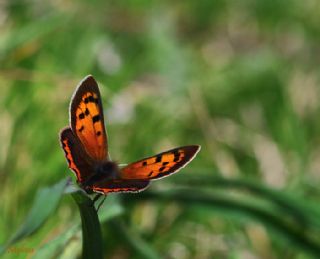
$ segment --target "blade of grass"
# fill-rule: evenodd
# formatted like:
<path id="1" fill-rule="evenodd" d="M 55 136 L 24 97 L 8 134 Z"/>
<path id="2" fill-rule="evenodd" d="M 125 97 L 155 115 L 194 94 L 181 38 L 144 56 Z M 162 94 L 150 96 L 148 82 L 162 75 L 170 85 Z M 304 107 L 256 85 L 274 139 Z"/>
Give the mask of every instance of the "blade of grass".
<path id="1" fill-rule="evenodd" d="M 78 191 L 71 194 L 78 206 L 80 213 L 82 225 L 82 233 L 83 241 L 82 239 L 83 246 L 82 257 L 85 258 L 95 258 L 93 259 L 103 258 L 103 246 L 101 229 L 100 224 L 96 210 L 92 201 L 88 196 L 81 191 Z"/>
<path id="2" fill-rule="evenodd" d="M 141 193 L 138 198 L 134 196 L 128 197 L 125 202 L 136 201 L 137 199 L 142 200 L 156 200 L 173 201 L 190 206 L 193 205 L 202 205 L 207 206 L 217 211 L 222 210 L 226 213 L 231 212 L 237 212 L 255 219 L 266 226 L 271 228 L 278 233 L 291 242 L 295 247 L 299 247 L 308 253 L 314 256 L 318 256 L 320 253 L 320 245 L 307 235 L 308 231 L 286 221 L 288 215 L 279 214 L 275 214 L 263 208 L 241 201 L 236 201 L 232 199 L 218 196 L 199 191 L 199 189 L 189 188 L 184 189 L 165 191 L 152 191 Z M 304 214 L 302 210 L 300 214 Z"/>
<path id="3" fill-rule="evenodd" d="M 68 179 L 64 179 L 53 186 L 41 189 L 37 193 L 33 205 L 23 224 L 21 226 L 9 240 L 5 245 L 1 247 L 0 255 L 7 249 L 12 245 L 21 240 L 29 236 L 39 229 L 43 225 L 50 215 L 54 212 L 58 205 L 60 201 L 65 189 L 67 185 Z"/>
<path id="4" fill-rule="evenodd" d="M 129 244 L 134 251 L 136 251 L 140 258 L 158 259 L 161 258 L 153 248 L 145 241 L 139 236 L 137 232 L 131 231 L 129 226 L 125 226 L 125 224 L 119 219 L 113 219 L 111 223 L 112 227 L 121 237 L 123 239 Z"/>
<path id="5" fill-rule="evenodd" d="M 32 258 L 36 259 L 47 258 L 55 258 L 61 255 L 66 248 L 74 238 L 78 234 L 80 230 L 80 222 L 76 220 L 76 222 L 73 226 L 68 228 L 67 230 L 60 234 L 54 239 L 44 245 L 38 249 Z M 99 212 L 99 216 L 100 222 L 105 222 L 110 220 L 122 214 L 124 210 L 117 199 L 115 195 L 111 197 L 109 197 L 101 208 Z"/>
<path id="6" fill-rule="evenodd" d="M 52 258 L 57 258 L 64 249 L 74 237 L 80 229 L 78 224 L 75 225 L 69 228 L 61 234 L 55 239 L 51 240 L 45 245 L 36 250 L 35 255 L 34 253 L 32 257 L 33 259 Z"/>
<path id="7" fill-rule="evenodd" d="M 240 179 L 226 179 L 219 177 L 214 177 L 206 176 L 204 181 L 202 177 L 194 177 L 191 176 L 187 177 L 175 177 L 174 181 L 180 184 L 185 184 L 189 186 L 193 186 L 198 185 L 202 188 L 207 187 L 223 188 L 240 190 L 249 192 L 257 196 L 265 199 L 270 201 L 285 213 L 296 222 L 296 224 L 306 227 L 310 226 L 320 228 L 320 212 L 314 204 L 288 194 L 283 191 L 274 190 L 256 182 L 252 182 L 248 180 Z"/>

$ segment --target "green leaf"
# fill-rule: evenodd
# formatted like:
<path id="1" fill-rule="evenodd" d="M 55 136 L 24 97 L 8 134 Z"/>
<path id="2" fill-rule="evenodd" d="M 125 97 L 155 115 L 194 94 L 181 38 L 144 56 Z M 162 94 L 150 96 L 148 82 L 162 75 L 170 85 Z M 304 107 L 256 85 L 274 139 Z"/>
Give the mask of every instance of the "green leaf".
<path id="1" fill-rule="evenodd" d="M 80 231 L 80 220 L 77 220 L 71 228 L 69 228 L 57 237 L 44 245 L 39 249 L 35 253 L 32 258 L 36 259 L 49 258 L 54 258 L 61 255 L 63 253 L 68 249 L 70 244 L 74 238 L 74 237 L 78 235 Z M 123 207 L 119 203 L 117 196 L 109 196 L 101 207 L 99 211 L 99 216 L 100 222 L 105 222 L 110 220 L 120 215 L 124 212 Z M 68 187 L 66 191 L 69 192 L 75 192 Z M 71 251 L 74 253 L 74 250 Z"/>
<path id="2" fill-rule="evenodd" d="M 31 257 L 34 259 L 50 258 L 54 258 L 64 250 L 71 240 L 76 234 L 79 230 L 80 232 L 79 224 L 76 224 L 70 228 L 66 231 L 57 237 L 56 239 L 52 240 L 42 247 L 36 251 L 34 255 Z"/>
<path id="3" fill-rule="evenodd" d="M 0 248 L 0 254 L 2 254 L 8 247 L 29 236 L 39 229 L 43 225 L 50 215 L 54 212 L 57 207 L 66 187 L 68 179 L 64 179 L 51 187 L 40 189 L 37 193 L 31 209 L 24 222 L 21 226 L 5 245 Z"/>

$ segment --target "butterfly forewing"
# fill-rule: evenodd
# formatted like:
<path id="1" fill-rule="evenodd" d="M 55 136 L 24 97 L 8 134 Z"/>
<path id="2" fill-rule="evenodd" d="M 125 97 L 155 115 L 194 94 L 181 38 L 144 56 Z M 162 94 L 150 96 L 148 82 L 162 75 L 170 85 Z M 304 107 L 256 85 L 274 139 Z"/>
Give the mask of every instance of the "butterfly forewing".
<path id="1" fill-rule="evenodd" d="M 72 169 L 76 175 L 78 183 L 82 183 L 86 181 L 93 173 L 93 162 L 89 156 L 86 153 L 81 144 L 79 140 L 74 134 L 71 129 L 72 128 L 67 127 L 61 131 L 60 135 L 60 139 L 61 145 L 65 153 L 66 158 L 70 169 Z"/>
<path id="2" fill-rule="evenodd" d="M 120 176 L 123 179 L 132 179 L 149 180 L 158 179 L 169 175 L 176 172 L 190 162 L 194 157 L 200 149 L 200 146 L 194 145 L 188 146 L 181 147 L 166 151 L 157 155 L 143 159 L 139 161 L 132 163 L 121 169 Z"/>
<path id="3" fill-rule="evenodd" d="M 103 160 L 108 156 L 107 143 L 107 137 L 104 124 L 103 110 L 101 100 L 100 92 L 96 82 L 92 76 L 87 76 L 80 84 L 76 90 L 71 102 L 70 109 L 70 117 L 72 130 L 80 140 L 89 156 L 90 156 L 95 160 Z"/>

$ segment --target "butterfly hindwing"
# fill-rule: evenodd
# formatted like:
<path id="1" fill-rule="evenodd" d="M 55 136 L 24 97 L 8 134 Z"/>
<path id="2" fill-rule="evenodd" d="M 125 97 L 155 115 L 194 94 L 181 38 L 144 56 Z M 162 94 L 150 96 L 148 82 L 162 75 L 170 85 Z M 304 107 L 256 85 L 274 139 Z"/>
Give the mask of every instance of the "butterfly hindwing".
<path id="1" fill-rule="evenodd" d="M 69 126 L 61 131 L 60 135 L 60 139 L 61 145 L 65 153 L 66 158 L 68 162 L 69 168 L 73 170 L 76 175 L 78 183 L 83 183 L 92 176 L 93 172 L 93 165 L 92 167 L 93 162 L 91 158 L 87 155 L 80 142 L 74 134 Z"/>
<path id="2" fill-rule="evenodd" d="M 121 179 L 131 179 L 149 180 L 158 179 L 169 175 L 176 172 L 190 162 L 195 156 L 200 149 L 201 146 L 193 145 L 191 146 L 185 146 L 166 151 L 154 156 L 146 158 L 136 162 L 130 164 L 121 169 L 120 174 Z"/>
<path id="3" fill-rule="evenodd" d="M 104 194 L 115 192 L 138 192 L 143 190 L 147 188 L 149 184 L 149 180 L 126 180 L 119 179 L 115 180 L 111 180 L 103 181 L 96 183 L 92 186 L 92 190 L 96 192 L 98 192 Z"/>
<path id="4" fill-rule="evenodd" d="M 80 84 L 73 95 L 70 107 L 70 118 L 72 131 L 75 133 L 80 140 L 88 154 L 95 160 L 99 161 L 105 159 L 108 154 L 107 145 L 107 137 L 105 129 L 103 111 L 100 93 L 97 83 L 92 76 L 87 76 Z"/>

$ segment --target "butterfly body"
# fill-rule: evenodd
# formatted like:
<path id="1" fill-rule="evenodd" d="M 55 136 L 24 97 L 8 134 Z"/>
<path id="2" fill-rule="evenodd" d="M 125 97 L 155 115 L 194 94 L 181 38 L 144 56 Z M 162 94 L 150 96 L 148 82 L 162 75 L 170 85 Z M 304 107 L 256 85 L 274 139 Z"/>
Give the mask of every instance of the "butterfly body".
<path id="1" fill-rule="evenodd" d="M 112 192 L 136 192 L 141 191 L 148 187 L 151 180 L 160 179 L 178 171 L 191 161 L 200 150 L 200 146 L 196 145 L 185 146 L 172 149 L 150 157 L 143 159 L 120 168 L 119 165 L 111 160 L 108 153 L 107 136 L 105 128 L 102 104 L 100 93 L 97 83 L 92 76 L 87 76 L 78 86 L 71 100 L 69 112 L 70 120 L 70 126 L 63 129 L 60 133 L 60 141 L 66 157 L 69 167 L 75 174 L 80 187 L 89 193 L 96 192 L 104 194 Z"/>
<path id="2" fill-rule="evenodd" d="M 93 165 L 92 174 L 86 181 L 81 184 L 84 186 L 92 186 L 92 185 L 101 181 L 110 180 L 115 180 L 120 178 L 119 175 L 119 169 L 117 163 L 110 161 L 102 161 L 104 162 L 99 162 Z"/>

